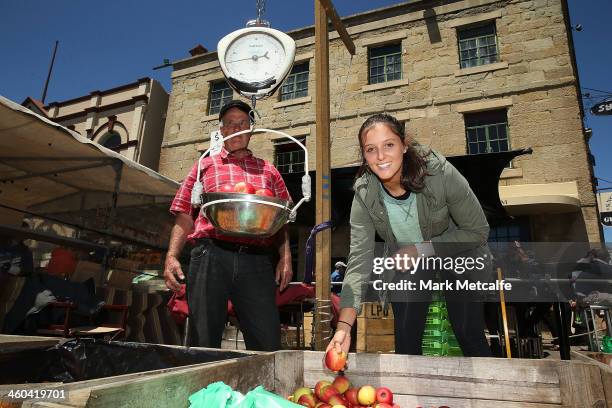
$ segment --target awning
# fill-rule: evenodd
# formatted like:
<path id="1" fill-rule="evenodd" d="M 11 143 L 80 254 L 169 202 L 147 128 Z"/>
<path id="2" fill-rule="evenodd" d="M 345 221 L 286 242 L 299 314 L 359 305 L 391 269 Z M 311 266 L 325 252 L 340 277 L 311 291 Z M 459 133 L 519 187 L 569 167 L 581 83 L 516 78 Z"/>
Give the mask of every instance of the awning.
<path id="1" fill-rule="evenodd" d="M 178 188 L 178 183 L 113 151 L 96 144 L 75 132 L 36 114 L 0 95 L 0 206 L 63 221 L 76 226 L 106 231 L 110 219 L 113 235 L 130 236 L 144 242 L 158 242 L 160 225 L 173 221 L 168 211 L 169 203 Z"/>
<path id="2" fill-rule="evenodd" d="M 575 181 L 568 182 L 541 184 L 528 184 L 505 186 L 499 186 L 500 196 L 502 203 L 510 215 L 517 215 L 564 213 L 580 211 L 581 208 L 577 185 Z"/>
<path id="3" fill-rule="evenodd" d="M 447 158 L 467 180 L 482 206 L 491 227 L 510 219 L 500 200 L 498 188 L 500 176 L 503 170 L 513 158 L 525 154 L 531 154 L 531 149 L 518 149 L 513 151 L 472 155 L 452 156 Z M 337 225 L 348 219 L 353 196 L 352 186 L 359 166 L 331 169 L 332 187 L 332 221 Z M 305 204 L 298 210 L 297 223 L 308 226 L 313 226 L 315 222 L 314 198 L 316 193 L 315 172 L 311 170 L 310 174 L 312 181 L 312 198 L 310 202 Z M 301 197 L 301 178 L 303 173 L 283 174 L 285 181 L 291 194 L 294 199 Z"/>

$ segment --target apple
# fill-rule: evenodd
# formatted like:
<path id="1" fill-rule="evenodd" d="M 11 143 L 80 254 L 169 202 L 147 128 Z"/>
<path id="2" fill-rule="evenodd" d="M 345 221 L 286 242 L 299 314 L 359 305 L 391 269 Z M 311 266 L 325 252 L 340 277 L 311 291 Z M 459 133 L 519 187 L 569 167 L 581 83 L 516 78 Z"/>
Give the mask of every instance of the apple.
<path id="1" fill-rule="evenodd" d="M 321 393 L 319 397 L 322 401 L 330 403 L 330 399 L 334 396 L 339 394 L 338 390 L 332 385 L 326 385 L 328 386 L 324 386 L 321 390 Z"/>
<path id="2" fill-rule="evenodd" d="M 227 193 L 231 193 L 235 192 L 234 190 L 234 186 L 233 186 L 230 184 L 223 184 L 225 185 L 221 185 L 218 190 L 220 192 Z"/>
<path id="3" fill-rule="evenodd" d="M 327 367 L 332 371 L 336 372 L 344 369 L 346 365 L 348 355 L 343 351 L 338 352 L 335 348 L 331 348 L 333 349 L 328 350 L 325 356 L 325 363 Z"/>
<path id="4" fill-rule="evenodd" d="M 372 406 L 375 408 L 393 408 L 393 406 L 387 403 L 381 402 L 377 402 L 379 403 L 374 403 L 376 404 Z"/>
<path id="5" fill-rule="evenodd" d="M 239 193 L 254 194 L 255 192 L 255 188 L 250 184 L 246 182 L 238 182 L 240 183 L 236 183 L 234 187 L 234 191 Z"/>
<path id="6" fill-rule="evenodd" d="M 315 408 L 330 408 L 332 407 L 328 404 L 324 402 L 318 402 L 315 406 Z"/>
<path id="7" fill-rule="evenodd" d="M 347 377 L 340 375 L 335 378 L 332 384 L 334 388 L 336 388 L 340 394 L 344 394 L 351 386 L 351 384 Z"/>
<path id="8" fill-rule="evenodd" d="M 258 195 L 270 197 L 274 197 L 274 193 L 269 189 L 265 188 L 261 189 L 259 189 L 255 191 L 255 194 Z"/>
<path id="9" fill-rule="evenodd" d="M 385 387 L 380 387 L 376 388 L 376 401 L 382 403 L 384 403 L 392 405 L 393 403 L 393 394 L 389 388 Z"/>
<path id="10" fill-rule="evenodd" d="M 332 408 L 348 408 L 345 405 L 341 404 L 337 404 L 331 407 Z"/>
<path id="11" fill-rule="evenodd" d="M 361 405 L 369 405 L 373 404 L 376 400 L 376 390 L 373 386 L 369 385 L 365 385 L 360 388 L 358 392 L 358 400 Z"/>
<path id="12" fill-rule="evenodd" d="M 322 392 L 325 387 L 332 385 L 330 381 L 325 380 L 321 380 L 317 382 L 314 389 L 314 393 L 320 400 L 321 398 Z"/>
<path id="13" fill-rule="evenodd" d="M 333 395 L 328 402 L 332 407 L 338 405 L 345 406 L 345 408 L 348 404 L 346 400 L 340 395 L 336 394 L 337 395 Z"/>
<path id="14" fill-rule="evenodd" d="M 312 395 L 312 391 L 310 388 L 304 387 L 300 387 L 294 391 L 292 401 L 295 403 L 297 403 L 302 395 Z"/>
<path id="15" fill-rule="evenodd" d="M 359 405 L 358 397 L 357 397 L 359 389 L 360 388 L 354 387 L 352 387 L 347 390 L 344 394 L 344 396 L 351 405 L 356 406 L 354 405 Z"/>
<path id="16" fill-rule="evenodd" d="M 297 402 L 298 404 L 309 407 L 310 408 L 314 408 L 316 404 L 316 402 L 313 395 L 311 394 L 304 394 L 302 395 L 301 395 Z"/>

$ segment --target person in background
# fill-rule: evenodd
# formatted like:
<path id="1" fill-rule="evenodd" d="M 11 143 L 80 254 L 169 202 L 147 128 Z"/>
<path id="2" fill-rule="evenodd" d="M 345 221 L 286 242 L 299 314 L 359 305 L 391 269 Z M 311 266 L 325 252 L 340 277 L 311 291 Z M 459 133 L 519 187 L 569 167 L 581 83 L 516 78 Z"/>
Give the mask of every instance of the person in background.
<path id="1" fill-rule="evenodd" d="M 391 115 L 377 114 L 367 119 L 359 129 L 358 140 L 363 161 L 354 185 L 355 192 L 350 216 L 351 234 L 347 271 L 342 288 L 340 315 L 335 333 L 327 348 L 348 352 L 351 340 L 350 333 L 367 291 L 375 260 L 375 236 L 377 232 L 389 248 L 400 248 L 394 253 L 411 259 L 445 253 L 452 256 L 469 251 L 472 257 L 491 257 L 487 242 L 489 227 L 481 206 L 465 178 L 439 153 L 427 150 L 405 136 L 404 125 Z M 476 299 L 467 299 L 458 291 L 445 290 L 444 294 L 453 331 L 465 356 L 491 356 L 484 333 L 485 327 L 482 303 Z M 431 294 L 425 293 L 430 298 L 406 301 L 391 298 L 395 327 L 395 352 L 399 354 L 422 354 L 422 341 Z M 419 276 L 433 271 L 426 271 L 414 274 L 398 272 L 394 274 L 394 279 L 434 279 L 433 275 Z M 457 271 L 442 269 L 441 281 L 458 279 Z M 482 272 L 489 278 L 489 269 Z"/>
<path id="2" fill-rule="evenodd" d="M 279 313 L 275 303 L 277 283 L 283 291 L 292 279 L 291 257 L 288 232 L 286 225 L 275 237 L 264 239 L 238 239 L 220 234 L 210 222 L 191 205 L 190 199 L 198 167 L 195 163 L 177 193 L 170 210 L 176 217 L 165 262 L 164 275 L 167 287 L 174 291 L 181 290 L 180 280 L 186 279 L 186 292 L 190 315 L 190 344 L 196 346 L 220 348 L 227 317 L 228 300 L 231 300 L 239 320 L 247 348 L 251 350 L 273 351 L 280 348 L 280 326 Z M 258 189 L 270 189 L 274 196 L 283 200 L 292 201 L 279 171 L 267 161 L 255 157 L 248 148 L 251 134 L 246 133 L 226 140 L 220 154 L 202 158 L 200 178 L 205 192 L 220 191 L 222 186 L 246 182 Z M 232 100 L 221 108 L 219 115 L 221 133 L 224 137 L 250 128 L 252 122 L 251 107 L 242 101 Z M 194 242 L 187 277 L 183 272 L 178 258 L 187 240 Z"/>
<path id="3" fill-rule="evenodd" d="M 341 290 L 341 285 L 338 283 L 342 283 L 344 279 L 346 268 L 346 263 L 339 261 L 335 263 L 335 267 L 334 271 L 332 271 L 331 275 L 332 289 L 331 289 L 333 293 L 339 294 Z M 332 283 L 336 283 L 335 285 Z"/>

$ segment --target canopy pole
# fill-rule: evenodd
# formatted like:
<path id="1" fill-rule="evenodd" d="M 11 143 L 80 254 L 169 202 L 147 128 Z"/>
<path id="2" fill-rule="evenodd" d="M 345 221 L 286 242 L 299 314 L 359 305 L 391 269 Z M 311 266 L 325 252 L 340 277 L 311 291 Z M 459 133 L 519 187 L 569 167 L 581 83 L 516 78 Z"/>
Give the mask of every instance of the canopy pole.
<path id="1" fill-rule="evenodd" d="M 104 271 L 104 281 L 106 281 L 108 272 L 108 268 L 110 260 L 110 244 L 112 232 L 112 227 L 115 220 L 116 212 L 117 208 L 118 194 L 120 188 L 120 184 L 122 176 L 123 164 L 122 160 L 116 160 L 111 166 L 115 173 L 115 182 L 110 211 L 107 220 L 105 243 L 106 249 L 103 262 Z"/>

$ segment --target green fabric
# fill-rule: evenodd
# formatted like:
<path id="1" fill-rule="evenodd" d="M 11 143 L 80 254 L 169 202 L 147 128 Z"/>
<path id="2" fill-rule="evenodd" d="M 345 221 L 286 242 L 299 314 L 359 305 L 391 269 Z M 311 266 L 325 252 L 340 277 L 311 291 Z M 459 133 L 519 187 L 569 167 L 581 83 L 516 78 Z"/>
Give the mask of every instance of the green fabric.
<path id="1" fill-rule="evenodd" d="M 245 395 L 233 390 L 226 384 L 222 382 L 215 382 L 193 394 L 189 398 L 190 404 L 190 408 L 295 408 L 300 406 L 285 399 L 280 396 L 267 391 L 260 385 Z"/>
<path id="2" fill-rule="evenodd" d="M 408 198 L 404 200 L 399 200 L 389 195 L 381 187 L 381 193 L 392 231 L 397 241 L 402 243 L 411 244 L 423 242 L 423 237 L 420 228 L 418 217 L 418 208 L 416 204 L 416 198 L 415 194 L 410 194 Z"/>
<path id="3" fill-rule="evenodd" d="M 244 396 L 240 393 L 232 390 L 232 388 L 222 382 L 215 382 L 195 393 L 189 397 L 190 408 L 234 408 L 238 406 L 239 402 L 243 400 Z"/>
<path id="4" fill-rule="evenodd" d="M 235 408 L 292 408 L 301 407 L 301 405 L 296 404 L 278 395 L 272 393 L 264 389 L 261 385 L 254 389 L 245 395 L 244 399 Z"/>
<path id="5" fill-rule="evenodd" d="M 421 192 L 413 192 L 416 202 L 419 225 L 423 241 L 432 241 L 437 256 L 449 256 L 471 250 L 476 250 L 475 257 L 485 253 L 491 260 L 487 242 L 489 227 L 481 206 L 465 178 L 448 162 L 444 156 L 432 150 L 427 153 L 421 146 L 416 147 L 424 155 L 427 165 L 427 175 L 424 180 L 425 186 Z M 350 214 L 350 253 L 341 296 L 340 308 L 351 307 L 360 312 L 362 300 L 365 296 L 373 264 L 376 232 L 389 247 L 395 245 L 397 241 L 389 219 L 389 215 L 380 196 L 380 183 L 373 173 L 368 171 L 355 182 L 355 191 Z M 444 253 L 448 248 L 438 244 L 454 243 L 453 249 L 456 253 Z M 489 277 L 490 271 L 483 271 L 487 276 L 478 279 L 484 280 Z"/>

